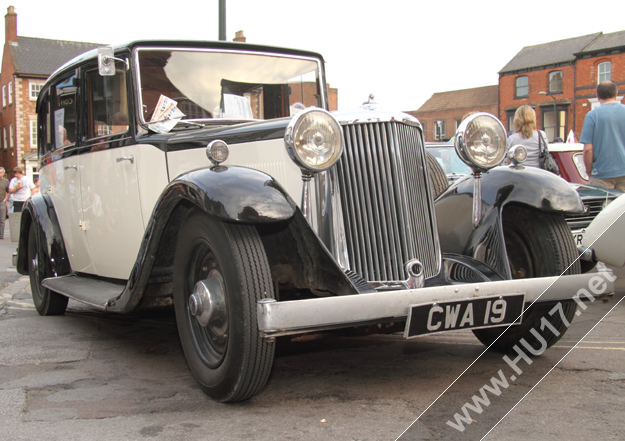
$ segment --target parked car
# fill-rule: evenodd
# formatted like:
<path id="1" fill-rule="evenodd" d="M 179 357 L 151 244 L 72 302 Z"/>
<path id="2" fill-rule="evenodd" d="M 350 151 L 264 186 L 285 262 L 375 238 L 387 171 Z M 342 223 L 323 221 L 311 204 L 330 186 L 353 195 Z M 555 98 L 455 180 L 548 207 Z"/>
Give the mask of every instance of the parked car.
<path id="1" fill-rule="evenodd" d="M 598 260 L 617 267 L 621 267 L 625 266 L 625 246 L 623 246 L 623 232 L 625 228 L 625 195 L 621 195 L 595 218 L 587 228 L 587 233 L 583 239 L 583 246 L 593 251 L 593 260 Z"/>
<path id="2" fill-rule="evenodd" d="M 474 174 L 434 201 L 433 182 L 446 181 L 444 173 L 428 170 L 422 127 L 416 118 L 371 104 L 353 110 L 330 113 L 323 58 L 314 52 L 226 42 L 137 41 L 84 53 L 49 76 L 37 100 L 41 193 L 28 200 L 22 213 L 17 264 L 18 272 L 29 275 L 35 307 L 41 315 L 64 314 L 69 297 L 114 314 L 173 304 L 181 343 L 189 366 L 203 391 L 222 402 L 247 400 L 263 388 L 271 371 L 277 337 L 344 329 L 361 332 L 404 332 L 405 338 L 457 329 L 472 329 L 483 343 L 506 351 L 524 339 L 536 347 L 544 337 L 552 346 L 575 315 L 577 286 L 591 280 L 585 276 L 556 276 L 579 273 L 578 252 L 563 217 L 585 211 L 577 192 L 558 177 L 537 171 L 496 168 L 505 153 L 505 129 L 493 115 L 475 114 L 465 120 L 454 138 Z M 562 301 L 561 315 L 548 315 L 549 328 L 532 329 L 534 322 L 553 307 L 554 301 Z M 545 291 L 556 279 L 564 282 L 568 288 Z M 514 322 L 514 333 L 503 332 Z"/>
<path id="3" fill-rule="evenodd" d="M 617 190 L 573 182 L 569 185 L 579 193 L 584 205 L 584 213 L 565 213 L 564 217 L 572 232 L 576 246 L 582 246 L 585 229 L 604 208 L 623 193 Z M 441 186 L 438 192 L 443 193 L 449 185 L 471 173 L 470 168 L 461 160 L 452 143 L 426 143 L 426 147 L 441 166 L 447 177 L 447 185 Z M 582 152 L 584 145 L 576 144 L 555 143 L 548 147 L 557 146 L 552 154 L 557 158 L 562 174 L 575 170 L 585 171 Z M 581 157 L 581 168 L 576 168 L 574 155 Z M 583 269 L 590 269 L 594 266 L 583 265 Z M 567 148 L 561 147 L 565 145 L 572 146 Z M 576 146 L 582 146 L 580 151 Z M 573 173 L 565 175 L 570 177 Z"/>
<path id="4" fill-rule="evenodd" d="M 583 156 L 583 144 L 579 143 L 562 143 L 553 143 L 549 144 L 549 150 L 551 154 L 556 160 L 560 169 L 560 173 L 562 178 L 569 182 L 581 184 L 588 184 L 589 181 L 587 173 L 585 168 Z"/>

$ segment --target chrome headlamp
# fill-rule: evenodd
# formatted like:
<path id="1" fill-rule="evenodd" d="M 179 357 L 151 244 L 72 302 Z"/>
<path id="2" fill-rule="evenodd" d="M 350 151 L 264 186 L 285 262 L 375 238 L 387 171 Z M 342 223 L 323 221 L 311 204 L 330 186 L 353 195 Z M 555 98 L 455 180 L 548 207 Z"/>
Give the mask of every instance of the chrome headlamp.
<path id="1" fill-rule="evenodd" d="M 516 145 L 511 147 L 507 154 L 508 159 L 512 164 L 517 165 L 524 162 L 527 157 L 527 151 L 525 147 L 521 145 Z"/>
<path id="2" fill-rule="evenodd" d="M 454 144 L 456 150 L 460 158 L 476 172 L 486 171 L 500 164 L 504 158 L 506 153 L 506 143 L 507 139 L 505 130 L 503 124 L 493 115 L 486 113 L 476 113 L 465 119 L 461 124 L 456 133 Z"/>
<path id="3" fill-rule="evenodd" d="M 318 108 L 309 108 L 302 111 L 293 117 L 286 130 L 285 137 L 285 143 L 291 157 L 301 169 L 315 173 L 325 170 L 334 165 L 341 155 L 343 148 L 343 140 L 341 128 L 336 119 L 328 111 Z"/>

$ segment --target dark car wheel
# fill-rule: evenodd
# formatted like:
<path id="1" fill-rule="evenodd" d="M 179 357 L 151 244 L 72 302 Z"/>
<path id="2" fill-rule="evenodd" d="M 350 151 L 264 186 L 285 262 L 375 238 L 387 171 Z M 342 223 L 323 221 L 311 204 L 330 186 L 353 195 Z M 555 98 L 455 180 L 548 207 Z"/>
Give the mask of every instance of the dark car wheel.
<path id="1" fill-rule="evenodd" d="M 442 193 L 446 191 L 449 185 L 445 172 L 440 164 L 432 154 L 426 151 L 427 162 L 428 166 L 428 177 L 432 188 L 433 200 L 439 197 Z"/>
<path id="2" fill-rule="evenodd" d="M 574 244 L 569 227 L 561 215 L 544 213 L 510 205 L 504 210 L 503 225 L 505 244 L 513 279 L 555 276 L 562 274 L 580 274 L 579 261 L 575 261 L 579 254 Z M 496 340 L 491 349 L 508 352 L 523 339 L 535 349 L 540 349 L 544 344 L 531 333 L 532 328 L 546 341 L 547 347 L 551 347 L 562 337 L 568 326 L 563 320 L 559 311 L 553 314 L 549 313 L 558 303 L 562 303 L 562 314 L 566 320 L 570 324 L 575 315 L 577 305 L 573 300 L 535 304 L 524 312 L 522 324 L 510 327 L 506 332 L 506 327 L 474 330 L 474 333 L 481 342 L 488 346 Z M 548 321 L 551 326 L 557 330 L 558 336 L 549 330 L 549 326 L 540 326 L 543 319 Z"/>
<path id="3" fill-rule="evenodd" d="M 32 223 L 29 230 L 28 249 L 28 263 L 31 291 L 35 307 L 38 313 L 43 316 L 56 315 L 62 315 L 66 310 L 68 302 L 68 298 L 41 286 L 41 283 L 48 275 L 45 270 L 44 254 L 38 245 L 36 238 L 36 224 Z"/>
<path id="4" fill-rule="evenodd" d="M 183 223 L 177 244 L 174 262 L 174 303 L 179 335 L 189 367 L 204 391 L 214 399 L 223 402 L 233 402 L 249 399 L 263 388 L 269 376 L 274 358 L 275 344 L 260 337 L 257 321 L 257 300 L 273 297 L 273 289 L 268 262 L 257 230 L 251 226 L 222 223 L 199 211 L 193 211 Z"/>

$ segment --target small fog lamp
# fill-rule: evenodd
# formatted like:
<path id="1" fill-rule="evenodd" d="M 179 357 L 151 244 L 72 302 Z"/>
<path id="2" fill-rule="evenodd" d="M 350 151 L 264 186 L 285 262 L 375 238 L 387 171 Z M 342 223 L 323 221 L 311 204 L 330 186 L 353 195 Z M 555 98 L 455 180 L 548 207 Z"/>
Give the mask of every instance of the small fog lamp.
<path id="1" fill-rule="evenodd" d="M 228 146 L 224 141 L 220 140 L 214 140 L 209 143 L 206 148 L 206 154 L 209 159 L 212 163 L 216 165 L 223 162 L 227 159 L 229 155 L 229 151 Z"/>
<path id="2" fill-rule="evenodd" d="M 509 160 L 512 164 L 517 165 L 523 163 L 527 158 L 527 151 L 525 147 L 521 145 L 516 145 L 509 149 L 507 156 Z"/>

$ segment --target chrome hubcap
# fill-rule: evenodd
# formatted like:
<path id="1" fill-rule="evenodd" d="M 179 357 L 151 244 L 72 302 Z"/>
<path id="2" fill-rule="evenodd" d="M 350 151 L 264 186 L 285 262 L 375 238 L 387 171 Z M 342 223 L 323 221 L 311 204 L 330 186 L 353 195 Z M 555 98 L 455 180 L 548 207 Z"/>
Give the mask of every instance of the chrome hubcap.
<path id="1" fill-rule="evenodd" d="M 189 297 L 189 312 L 198 322 L 201 326 L 212 328 L 214 335 L 223 336 L 227 329 L 227 313 L 223 282 L 221 275 L 217 270 L 211 270 L 207 279 L 197 282 L 195 286 L 194 291 Z"/>

